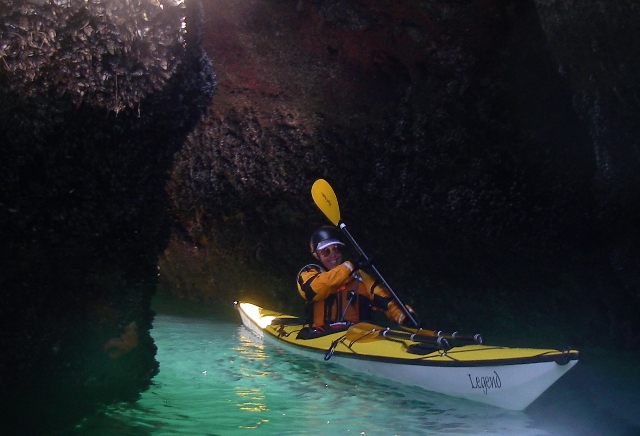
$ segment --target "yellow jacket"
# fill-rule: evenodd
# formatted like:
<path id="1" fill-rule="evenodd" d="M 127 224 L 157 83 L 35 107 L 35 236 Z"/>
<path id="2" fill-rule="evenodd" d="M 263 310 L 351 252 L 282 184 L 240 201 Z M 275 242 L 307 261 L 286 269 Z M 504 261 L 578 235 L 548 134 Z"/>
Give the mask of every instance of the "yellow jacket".
<path id="1" fill-rule="evenodd" d="M 397 323 L 401 323 L 405 316 L 403 312 L 385 287 L 378 281 L 363 271 L 359 270 L 354 272 L 352 263 L 347 261 L 329 271 L 325 271 L 320 266 L 311 264 L 306 266 L 298 273 L 297 282 L 297 288 L 299 293 L 309 305 L 313 305 L 313 328 L 319 328 L 334 322 L 344 321 L 356 323 L 371 317 L 370 309 L 383 311 L 388 319 Z M 348 304 L 349 291 L 355 291 L 356 297 L 352 302 Z"/>

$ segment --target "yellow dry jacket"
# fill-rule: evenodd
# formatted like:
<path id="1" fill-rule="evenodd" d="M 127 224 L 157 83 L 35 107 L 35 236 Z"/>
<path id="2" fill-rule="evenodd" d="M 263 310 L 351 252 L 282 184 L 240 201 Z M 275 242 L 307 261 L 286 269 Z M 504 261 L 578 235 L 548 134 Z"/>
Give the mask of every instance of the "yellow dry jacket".
<path id="1" fill-rule="evenodd" d="M 323 327 L 335 322 L 344 321 L 355 323 L 362 321 L 369 314 L 361 313 L 370 308 L 384 312 L 388 319 L 399 324 L 404 314 L 400 308 L 393 299 L 388 291 L 380 282 L 361 270 L 353 272 L 353 264 L 347 261 L 328 271 L 317 265 L 312 264 L 306 266 L 298 273 L 297 282 L 298 292 L 313 309 L 313 320 L 312 324 L 314 328 Z M 356 298 L 348 304 L 349 291 L 356 291 Z"/>

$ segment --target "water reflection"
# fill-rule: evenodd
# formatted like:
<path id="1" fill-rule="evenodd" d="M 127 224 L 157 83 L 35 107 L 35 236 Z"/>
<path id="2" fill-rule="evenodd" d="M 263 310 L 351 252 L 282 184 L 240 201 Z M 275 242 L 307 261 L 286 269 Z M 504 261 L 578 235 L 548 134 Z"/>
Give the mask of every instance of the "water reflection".
<path id="1" fill-rule="evenodd" d="M 267 409 L 266 404 L 264 404 L 265 396 L 260 389 L 254 389 L 236 388 L 236 394 L 246 402 L 236 404 L 241 411 L 256 412 L 266 411 Z"/>

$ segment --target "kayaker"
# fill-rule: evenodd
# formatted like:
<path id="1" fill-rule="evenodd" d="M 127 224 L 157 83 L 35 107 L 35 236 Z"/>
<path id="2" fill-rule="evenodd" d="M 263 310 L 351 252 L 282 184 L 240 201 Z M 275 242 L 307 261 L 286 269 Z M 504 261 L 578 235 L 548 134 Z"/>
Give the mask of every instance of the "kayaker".
<path id="1" fill-rule="evenodd" d="M 341 241 L 339 231 L 333 227 L 326 226 L 318 229 L 312 234 L 310 241 L 311 253 L 322 265 L 310 264 L 302 268 L 297 277 L 297 286 L 299 294 L 304 298 L 311 313 L 311 336 L 362 321 L 371 321 L 371 309 L 383 312 L 390 321 L 402 325 L 407 317 L 385 287 L 362 269 L 371 263 L 363 258 L 357 261 L 343 261 L 342 249 L 346 245 Z M 408 307 L 414 317 L 412 308 Z"/>

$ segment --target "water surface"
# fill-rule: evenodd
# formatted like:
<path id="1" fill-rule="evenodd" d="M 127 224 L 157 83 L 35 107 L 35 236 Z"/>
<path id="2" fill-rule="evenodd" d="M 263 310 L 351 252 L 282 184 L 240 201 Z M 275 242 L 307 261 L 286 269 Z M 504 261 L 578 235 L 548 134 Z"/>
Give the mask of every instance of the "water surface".
<path id="1" fill-rule="evenodd" d="M 625 435 L 639 434 L 640 425 L 624 414 L 633 412 L 640 403 L 632 390 L 626 406 L 617 406 L 618 416 L 613 415 L 605 403 L 621 395 L 621 391 L 602 385 L 602 380 L 590 378 L 591 387 L 584 385 L 591 373 L 579 370 L 582 362 L 524 412 L 514 412 L 367 377 L 330 363 L 316 361 L 289 354 L 271 345 L 263 345 L 234 318 L 213 316 L 204 312 L 192 314 L 161 313 L 156 317 L 152 334 L 157 344 L 160 372 L 154 379 L 153 385 L 137 403 L 112 406 L 76 427 L 73 434 L 102 435 L 247 435 L 439 435 L 444 433 L 458 435 L 570 435 L 600 434 Z M 605 406 L 600 405 L 596 398 L 604 398 Z"/>

